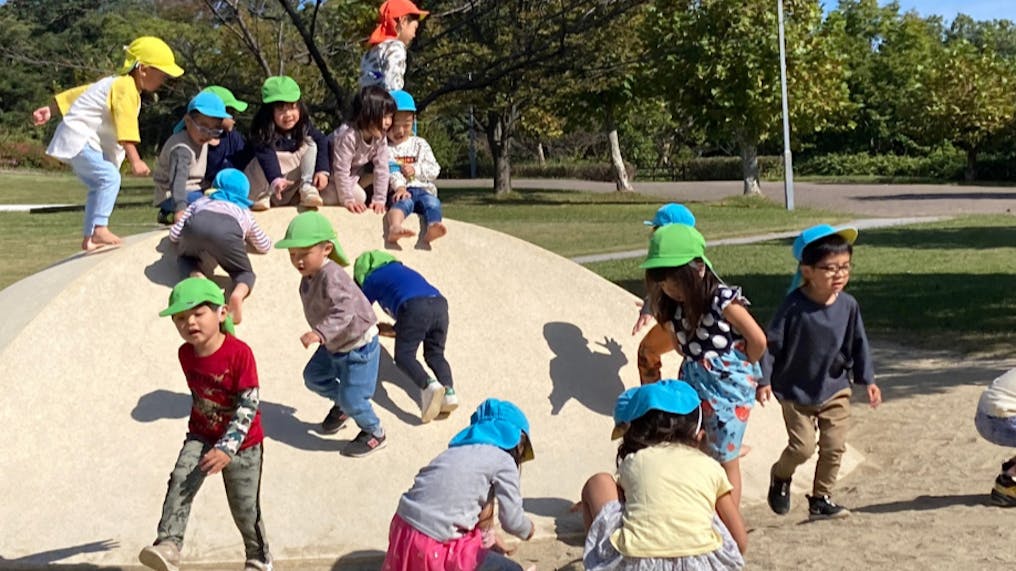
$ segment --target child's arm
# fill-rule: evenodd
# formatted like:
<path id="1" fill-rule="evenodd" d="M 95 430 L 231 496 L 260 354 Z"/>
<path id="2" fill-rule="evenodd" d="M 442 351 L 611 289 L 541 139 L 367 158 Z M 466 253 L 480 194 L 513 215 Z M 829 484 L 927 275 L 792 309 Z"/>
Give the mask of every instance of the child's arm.
<path id="1" fill-rule="evenodd" d="M 535 527 L 532 521 L 525 515 L 520 487 L 520 474 L 517 466 L 512 462 L 510 466 L 506 465 L 494 475 L 493 484 L 499 507 L 498 516 L 502 527 L 506 532 L 528 541 L 535 532 Z"/>
<path id="2" fill-rule="evenodd" d="M 854 313 L 855 325 L 853 329 L 853 337 L 851 344 L 853 353 L 851 357 L 853 361 L 852 372 L 855 383 L 866 385 L 867 394 L 870 406 L 875 409 L 882 401 L 880 388 L 876 385 L 874 371 L 871 360 L 870 347 L 859 308 L 855 306 Z"/>
<path id="3" fill-rule="evenodd" d="M 192 158 L 190 150 L 180 145 L 171 150 L 168 163 L 168 175 L 170 191 L 177 219 L 181 218 L 181 213 L 187 209 L 187 198 L 188 190 L 187 186 Z"/>
<path id="4" fill-rule="evenodd" d="M 131 165 L 132 174 L 140 177 L 145 176 L 149 176 L 151 173 L 150 169 L 146 163 L 142 160 L 138 151 L 136 143 L 128 141 L 119 141 L 125 150 L 126 156 Z"/>
<path id="5" fill-rule="evenodd" d="M 90 87 L 90 84 L 85 84 L 62 92 L 56 95 L 53 100 L 49 105 L 36 109 L 33 113 L 33 122 L 35 126 L 41 126 L 50 120 L 55 113 L 65 114 L 76 99 Z"/>
<path id="6" fill-rule="evenodd" d="M 109 97 L 110 108 L 113 122 L 118 142 L 125 149 L 126 157 L 130 161 L 132 174 L 136 176 L 148 176 L 152 173 L 149 168 L 141 158 L 136 145 L 140 142 L 140 134 L 138 122 L 138 116 L 140 108 L 140 94 L 132 76 L 122 76 L 113 81 Z"/>
<path id="7" fill-rule="evenodd" d="M 384 214 L 389 185 L 389 154 L 387 141 L 383 139 L 376 146 L 376 150 L 372 161 L 374 165 L 373 194 L 370 207 L 375 213 Z"/>
<path id="8" fill-rule="evenodd" d="M 237 408 L 224 434 L 208 452 L 201 459 L 199 466 L 207 474 L 213 474 L 219 472 L 229 464 L 246 438 L 252 423 L 257 413 L 260 401 L 258 387 L 251 387 L 241 392 L 237 397 Z"/>
<path id="9" fill-rule="evenodd" d="M 183 229 L 187 221 L 193 214 L 199 202 L 197 201 L 190 205 L 177 217 L 175 222 L 171 228 L 170 227 L 169 238 L 171 243 L 178 243 Z"/>
<path id="10" fill-rule="evenodd" d="M 727 528 L 738 547 L 739 551 L 743 554 L 747 548 L 747 533 L 738 507 L 729 491 L 717 499 L 716 506 L 717 515 Z"/>
<path id="11" fill-rule="evenodd" d="M 245 237 L 246 241 L 250 244 L 255 251 L 260 254 L 267 254 L 271 249 L 272 245 L 272 241 L 268 235 L 262 230 L 253 217 L 249 212 L 245 212 L 251 225 Z"/>
<path id="12" fill-rule="evenodd" d="M 355 152 L 357 132 L 351 125 L 345 125 L 334 133 L 332 145 L 332 175 L 340 202 L 349 211 L 355 213 L 363 213 L 366 209 L 365 205 L 358 203 L 354 197 L 353 188 L 354 183 L 350 176 L 353 170 L 353 157 Z"/>
<path id="13" fill-rule="evenodd" d="M 650 329 L 641 342 L 638 348 L 637 361 L 641 385 L 659 381 L 662 377 L 662 355 L 674 350 L 674 346 L 671 335 L 663 326 L 656 324 Z"/>
<path id="14" fill-rule="evenodd" d="M 724 319 L 745 338 L 746 346 L 746 355 L 751 363 L 758 362 L 765 352 L 766 348 L 766 336 L 746 307 L 740 303 L 731 302 L 723 310 Z"/>
<path id="15" fill-rule="evenodd" d="M 438 177 L 440 173 L 440 166 L 429 144 L 424 138 L 416 137 L 419 144 L 419 150 L 415 166 L 415 179 L 424 182 L 433 183 Z"/>
<path id="16" fill-rule="evenodd" d="M 354 295 L 359 296 L 363 295 L 350 277 L 341 268 L 337 272 L 327 274 L 326 292 L 330 299 L 328 314 L 315 325 L 312 325 L 313 331 L 304 334 L 302 340 L 305 347 L 309 346 L 308 339 L 313 343 L 313 336 L 317 337 L 323 345 L 343 337 L 356 316 L 354 305 Z"/>
<path id="17" fill-rule="evenodd" d="M 327 186 L 330 175 L 329 160 L 330 155 L 329 144 L 329 138 L 311 124 L 309 130 L 309 135 L 314 141 L 317 147 L 315 165 L 315 173 L 313 179 L 313 184 L 318 190 L 322 190 Z"/>
<path id="18" fill-rule="evenodd" d="M 774 369 L 777 365 L 778 360 L 783 360 L 783 349 L 788 310 L 791 306 L 787 298 L 779 307 L 766 329 L 767 350 L 761 362 L 762 377 L 758 382 L 756 390 L 756 401 L 764 406 L 772 397 L 771 383 Z"/>

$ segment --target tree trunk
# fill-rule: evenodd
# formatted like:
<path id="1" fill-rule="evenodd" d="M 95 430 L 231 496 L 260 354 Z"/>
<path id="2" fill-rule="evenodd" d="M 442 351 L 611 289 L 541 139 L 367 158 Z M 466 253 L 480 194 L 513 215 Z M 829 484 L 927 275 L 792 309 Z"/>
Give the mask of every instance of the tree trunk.
<path id="1" fill-rule="evenodd" d="M 966 166 L 964 174 L 964 180 L 967 182 L 972 182 L 976 180 L 977 175 L 976 162 L 978 153 L 977 149 L 971 148 L 972 149 L 967 149 Z"/>
<path id="2" fill-rule="evenodd" d="M 759 170 L 756 144 L 754 140 L 748 141 L 744 138 L 739 138 L 742 168 L 743 190 L 743 195 L 761 195 L 761 191 L 759 181 Z"/>
<path id="3" fill-rule="evenodd" d="M 518 118 L 517 107 L 513 104 L 509 104 L 505 109 L 488 111 L 486 133 L 489 145 L 494 162 L 494 189 L 495 195 L 503 195 L 511 192 L 511 174 L 510 155 L 513 133 Z"/>
<path id="4" fill-rule="evenodd" d="M 605 125 L 607 132 L 610 149 L 611 161 L 614 173 L 616 190 L 620 192 L 633 192 L 633 188 L 630 183 L 621 152 L 616 125 L 614 119 L 613 104 L 607 104 L 605 111 Z"/>
<path id="5" fill-rule="evenodd" d="M 538 141 L 537 144 L 537 153 L 538 165 L 542 168 L 546 166 L 546 159 L 544 149 L 542 142 Z"/>

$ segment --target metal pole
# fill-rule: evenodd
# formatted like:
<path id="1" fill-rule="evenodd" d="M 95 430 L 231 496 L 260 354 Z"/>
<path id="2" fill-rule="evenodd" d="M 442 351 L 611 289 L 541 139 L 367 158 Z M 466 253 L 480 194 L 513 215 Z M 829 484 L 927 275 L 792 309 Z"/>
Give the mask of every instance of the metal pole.
<path id="1" fill-rule="evenodd" d="M 790 211 L 794 210 L 794 192 L 793 179 L 792 156 L 790 142 L 790 128 L 788 104 L 788 97 L 786 63 L 786 55 L 784 27 L 783 0 L 777 0 L 780 61 L 782 104 L 784 147 L 785 171 L 785 197 L 786 209 Z"/>
<path id="2" fill-rule="evenodd" d="M 469 158 L 470 178 L 474 180 L 477 176 L 477 163 L 476 138 L 474 124 L 474 109 L 472 103 L 469 107 L 469 147 L 468 152 Z M 472 79 L 471 71 L 468 75 L 470 83 Z"/>

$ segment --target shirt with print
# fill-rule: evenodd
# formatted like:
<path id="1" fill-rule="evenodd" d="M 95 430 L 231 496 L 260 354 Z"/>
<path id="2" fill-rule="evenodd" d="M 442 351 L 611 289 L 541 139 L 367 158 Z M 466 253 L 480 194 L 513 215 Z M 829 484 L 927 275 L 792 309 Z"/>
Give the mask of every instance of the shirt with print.
<path id="1" fill-rule="evenodd" d="M 404 88 L 404 77 L 406 69 L 407 55 L 406 45 L 402 41 L 393 38 L 384 41 L 370 48 L 361 59 L 359 84 L 361 88 L 369 86 L 382 86 L 386 91 L 400 90 Z"/>
<path id="2" fill-rule="evenodd" d="M 389 185 L 392 191 L 402 188 L 420 188 L 432 195 L 437 196 L 437 188 L 434 182 L 440 174 L 440 166 L 430 146 L 425 139 L 417 136 L 411 136 L 401 143 L 394 145 L 389 141 L 388 148 L 391 174 Z M 415 172 L 413 177 L 405 177 L 400 168 L 407 165 L 412 166 Z"/>
<path id="3" fill-rule="evenodd" d="M 684 357 L 697 361 L 715 358 L 735 348 L 744 353 L 745 345 L 744 336 L 726 320 L 723 314 L 724 310 L 733 302 L 747 307 L 751 303 L 744 297 L 740 288 L 720 284 L 711 299 L 709 309 L 701 315 L 698 325 L 690 335 L 691 325 L 683 314 L 683 308 L 679 303 L 669 327 L 675 333 Z"/>
<path id="4" fill-rule="evenodd" d="M 367 344 L 377 333 L 377 320 L 373 309 L 360 289 L 342 267 L 329 259 L 318 272 L 311 276 L 306 276 L 301 279 L 299 290 L 306 318 L 311 328 L 319 335 L 328 351 L 332 353 L 345 353 Z"/>
<path id="5" fill-rule="evenodd" d="M 58 94 L 55 99 L 63 117 L 46 151 L 48 155 L 66 162 L 78 155 L 86 145 L 102 153 L 105 160 L 119 166 L 125 158 L 125 151 L 120 142 L 140 143 L 138 120 L 141 104 L 140 94 L 132 75 L 106 77 L 92 84 L 77 87 Z"/>
<path id="6" fill-rule="evenodd" d="M 179 347 L 178 357 L 193 399 L 188 428 L 190 434 L 229 453 L 234 453 L 263 442 L 263 431 L 260 412 L 257 408 L 259 383 L 255 360 L 249 345 L 227 333 L 221 348 L 209 356 L 201 357 L 195 354 L 193 346 L 186 343 Z M 252 396 L 253 411 L 249 410 Z"/>

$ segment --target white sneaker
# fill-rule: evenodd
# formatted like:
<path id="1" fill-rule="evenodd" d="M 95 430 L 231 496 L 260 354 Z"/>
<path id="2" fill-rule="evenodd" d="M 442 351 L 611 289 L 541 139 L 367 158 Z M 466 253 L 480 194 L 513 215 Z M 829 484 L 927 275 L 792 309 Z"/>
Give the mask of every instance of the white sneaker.
<path id="1" fill-rule="evenodd" d="M 442 413 L 451 413 L 460 405 L 455 391 L 452 387 L 446 387 L 440 411 Z"/>
<path id="2" fill-rule="evenodd" d="M 248 559 L 245 564 L 244 571 L 273 571 L 273 565 L 271 561 L 267 562 L 263 562 L 255 559 Z"/>
<path id="3" fill-rule="evenodd" d="M 421 422 L 428 423 L 440 414 L 443 401 L 444 391 L 444 387 L 435 380 L 430 379 L 426 388 L 423 389 L 421 400 Z"/>
<path id="4" fill-rule="evenodd" d="M 316 208 L 323 205 L 323 200 L 317 188 L 312 185 L 304 184 L 300 190 L 300 206 L 311 208 Z"/>

